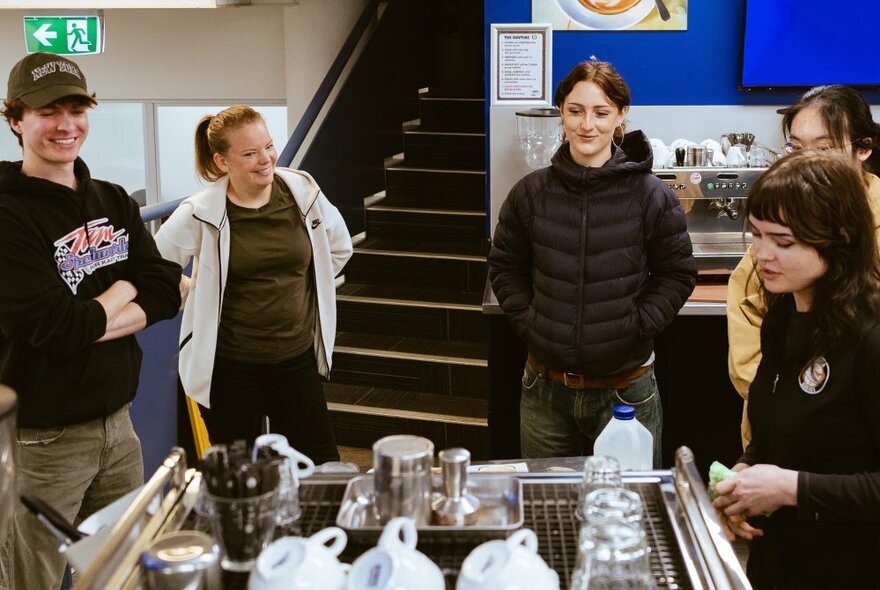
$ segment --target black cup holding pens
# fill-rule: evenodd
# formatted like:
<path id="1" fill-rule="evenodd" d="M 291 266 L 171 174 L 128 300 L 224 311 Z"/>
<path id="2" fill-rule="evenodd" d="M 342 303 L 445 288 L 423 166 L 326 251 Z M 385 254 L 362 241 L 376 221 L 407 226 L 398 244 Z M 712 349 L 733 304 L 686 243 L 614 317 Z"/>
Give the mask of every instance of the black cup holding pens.
<path id="1" fill-rule="evenodd" d="M 240 572 L 250 571 L 260 553 L 271 541 L 273 537 L 278 507 L 278 492 L 277 488 L 269 492 L 251 497 L 229 498 L 208 494 L 207 498 L 210 505 L 210 521 L 213 537 L 218 541 L 222 552 L 221 565 L 226 570 Z"/>

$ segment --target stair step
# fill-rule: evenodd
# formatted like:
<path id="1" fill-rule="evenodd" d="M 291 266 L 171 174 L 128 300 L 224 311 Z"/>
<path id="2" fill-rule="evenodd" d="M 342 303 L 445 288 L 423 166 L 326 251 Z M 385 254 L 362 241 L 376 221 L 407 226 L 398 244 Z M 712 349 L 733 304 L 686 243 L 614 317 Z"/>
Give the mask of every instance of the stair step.
<path id="1" fill-rule="evenodd" d="M 456 242 L 467 241 L 479 243 L 484 238 L 486 216 L 484 212 L 468 211 L 430 210 L 423 209 L 380 206 L 366 208 L 366 231 L 368 236 L 378 238 L 394 238 L 406 240 L 431 240 Z"/>
<path id="2" fill-rule="evenodd" d="M 421 337 L 442 340 L 453 340 L 486 342 L 487 332 L 485 319 L 482 314 L 480 294 L 439 291 L 425 289 L 358 284 L 347 282 L 337 290 L 337 329 L 346 332 L 407 336 L 418 333 Z"/>
<path id="3" fill-rule="evenodd" d="M 465 398 L 364 386 L 351 385 L 329 382 L 324 385 L 324 392 L 331 411 L 343 411 L 374 416 L 399 417 L 435 422 L 476 426 L 486 426 L 488 406 L 485 400 Z"/>
<path id="4" fill-rule="evenodd" d="M 404 131 L 404 152 L 406 156 L 406 160 L 416 165 L 424 164 L 436 167 L 462 168 L 467 169 L 486 170 L 485 133 L 446 132 L 424 130 L 420 128 Z"/>
<path id="5" fill-rule="evenodd" d="M 355 252 L 368 255 L 386 255 L 405 256 L 417 258 L 443 258 L 455 260 L 480 261 L 485 262 L 486 258 L 480 239 L 463 242 L 412 240 L 373 237 L 368 234 L 366 238 L 355 246 Z"/>
<path id="6" fill-rule="evenodd" d="M 487 267 L 484 256 L 469 254 L 435 254 L 413 251 L 362 249 L 359 245 L 351 259 L 346 264 L 344 272 L 347 280 L 356 283 L 367 283 L 376 285 L 427 288 L 474 293 L 482 293 L 485 286 Z"/>
<path id="7" fill-rule="evenodd" d="M 464 98 L 447 98 L 424 95 L 419 98 L 421 126 L 422 130 L 440 130 L 445 131 L 482 133 L 485 129 L 484 122 L 484 113 L 485 103 L 484 99 Z"/>
<path id="8" fill-rule="evenodd" d="M 486 212 L 486 176 L 484 171 L 468 170 L 458 170 L 411 166 L 404 162 L 386 168 L 386 197 L 382 204 L 387 206 L 414 207 L 437 209 L 478 211 Z"/>
<path id="9" fill-rule="evenodd" d="M 432 422 L 400 417 L 389 417 L 349 413 L 342 411 L 331 411 L 330 416 L 336 435 L 337 443 L 341 445 L 361 447 L 371 447 L 375 441 L 387 436 L 405 434 L 427 438 L 433 443 L 435 449 L 462 447 L 470 450 L 472 461 L 484 461 L 492 458 L 489 453 L 489 432 L 487 427 Z"/>
<path id="10" fill-rule="evenodd" d="M 487 368 L 487 344 L 482 342 L 441 341 L 427 338 L 408 337 L 340 332 L 337 335 L 334 352 L 380 358 L 393 358 L 439 364 L 446 364 Z"/>
<path id="11" fill-rule="evenodd" d="M 414 391 L 442 395 L 486 399 L 487 383 L 487 354 L 485 341 L 477 342 L 447 341 L 375 334 L 340 333 L 337 337 L 332 376 L 333 381 L 341 383 Z"/>
<path id="12" fill-rule="evenodd" d="M 450 309 L 482 313 L 482 299 L 480 294 L 463 292 L 402 286 L 387 286 L 368 284 L 361 284 L 347 281 L 337 289 L 337 301 L 372 303 L 381 305 Z"/>
<path id="13" fill-rule="evenodd" d="M 368 448 L 378 439 L 389 435 L 408 434 L 429 438 L 437 450 L 457 446 L 468 448 L 474 460 L 488 459 L 488 429 L 486 424 L 487 408 L 483 400 L 455 398 L 416 392 L 332 383 L 323 385 L 338 444 L 343 445 Z"/>

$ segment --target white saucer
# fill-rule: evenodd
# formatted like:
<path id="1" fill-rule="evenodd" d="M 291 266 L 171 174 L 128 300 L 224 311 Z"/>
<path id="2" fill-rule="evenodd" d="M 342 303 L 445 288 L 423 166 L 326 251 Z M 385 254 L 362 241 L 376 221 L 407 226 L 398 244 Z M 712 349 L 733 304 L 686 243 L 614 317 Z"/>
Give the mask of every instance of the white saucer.
<path id="1" fill-rule="evenodd" d="M 615 30 L 628 28 L 644 19 L 654 7 L 655 3 L 651 0 L 641 0 L 638 4 L 619 14 L 605 15 L 591 11 L 585 7 L 577 0 L 556 0 L 557 5 L 567 16 L 577 23 L 588 29 L 595 30 Z"/>

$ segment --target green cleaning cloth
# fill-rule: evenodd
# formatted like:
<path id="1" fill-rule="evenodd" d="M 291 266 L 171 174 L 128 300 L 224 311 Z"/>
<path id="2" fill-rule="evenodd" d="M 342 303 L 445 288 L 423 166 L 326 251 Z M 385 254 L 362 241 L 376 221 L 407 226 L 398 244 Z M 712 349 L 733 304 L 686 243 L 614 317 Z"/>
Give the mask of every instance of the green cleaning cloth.
<path id="1" fill-rule="evenodd" d="M 714 461 L 710 466 L 709 471 L 709 477 L 708 492 L 711 499 L 714 500 L 718 495 L 716 491 L 716 485 L 720 482 L 734 475 L 736 473 L 718 461 Z"/>

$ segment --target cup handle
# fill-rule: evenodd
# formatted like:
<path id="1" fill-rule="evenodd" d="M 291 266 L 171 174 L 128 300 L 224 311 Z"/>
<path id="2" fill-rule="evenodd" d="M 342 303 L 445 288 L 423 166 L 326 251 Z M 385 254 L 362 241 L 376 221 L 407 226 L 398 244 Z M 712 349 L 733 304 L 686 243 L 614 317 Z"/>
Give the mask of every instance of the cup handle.
<path id="1" fill-rule="evenodd" d="M 388 522 L 383 531 L 380 537 L 378 545 L 383 547 L 387 547 L 397 544 L 401 544 L 410 549 L 415 549 L 417 542 L 417 532 L 415 523 L 410 517 L 397 517 Z M 403 538 L 400 537 L 402 531 Z"/>
<path id="2" fill-rule="evenodd" d="M 538 540 L 535 532 L 530 529 L 520 529 L 512 534 L 506 541 L 508 545 L 521 545 L 527 548 L 531 553 L 537 553 L 538 549 Z"/>
<path id="3" fill-rule="evenodd" d="M 308 540 L 309 544 L 318 544 L 323 545 L 333 554 L 338 557 L 344 549 L 347 543 L 347 536 L 344 530 L 338 527 L 328 527 L 312 535 Z M 327 546 L 327 541 L 334 540 L 331 545 Z"/>
<path id="4" fill-rule="evenodd" d="M 302 479 L 313 475 L 315 471 L 315 464 L 311 458 L 293 448 L 288 446 L 284 451 L 284 453 L 289 459 L 291 463 L 291 468 L 298 478 Z"/>

